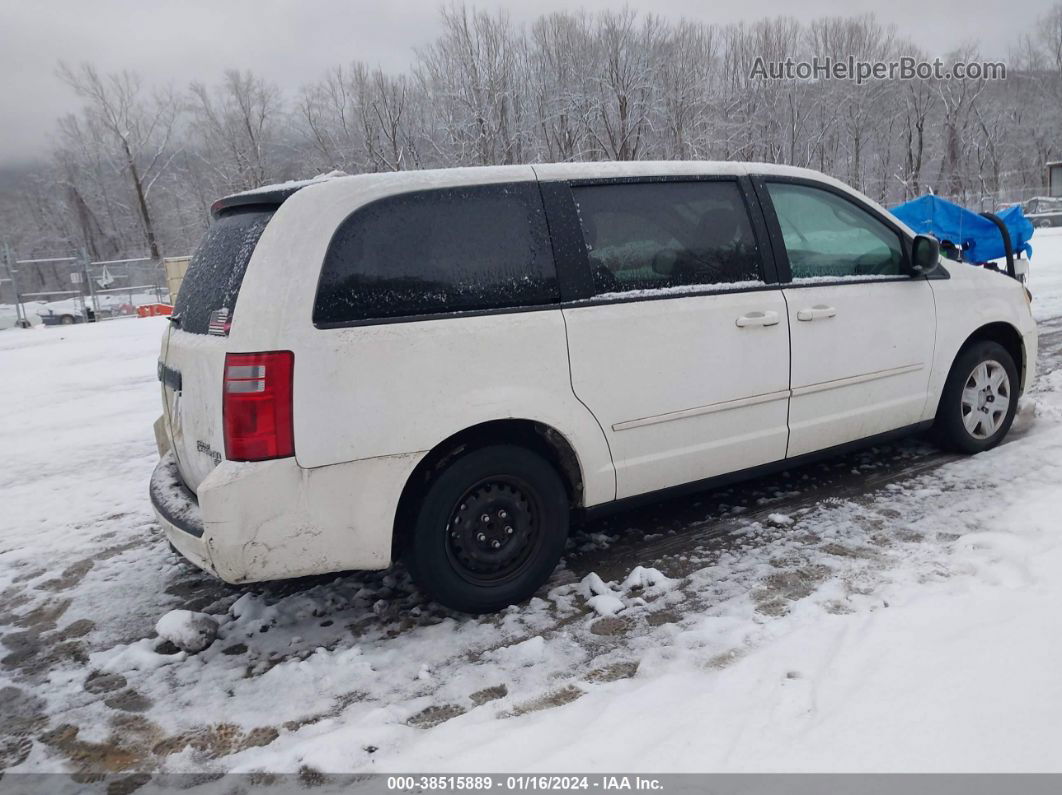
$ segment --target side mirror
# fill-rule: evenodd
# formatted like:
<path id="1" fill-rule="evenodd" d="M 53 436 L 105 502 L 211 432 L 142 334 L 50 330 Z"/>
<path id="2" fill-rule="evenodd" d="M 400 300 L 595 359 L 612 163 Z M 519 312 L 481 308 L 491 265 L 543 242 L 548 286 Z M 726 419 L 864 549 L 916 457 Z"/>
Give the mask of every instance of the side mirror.
<path id="1" fill-rule="evenodd" d="M 920 234 L 915 237 L 911 249 L 911 259 L 909 271 L 911 276 L 920 276 L 928 274 L 938 266 L 940 253 L 940 244 L 934 236 Z"/>

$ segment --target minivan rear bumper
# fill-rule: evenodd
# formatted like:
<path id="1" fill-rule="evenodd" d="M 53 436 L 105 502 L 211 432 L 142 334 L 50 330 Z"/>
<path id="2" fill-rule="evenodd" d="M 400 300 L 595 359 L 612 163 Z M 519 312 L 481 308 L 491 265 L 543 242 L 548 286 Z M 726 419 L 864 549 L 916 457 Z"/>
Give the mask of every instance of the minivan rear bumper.
<path id="1" fill-rule="evenodd" d="M 170 453 L 163 456 L 153 472 L 149 487 L 149 492 L 152 504 L 158 516 L 170 526 L 196 538 L 202 538 L 204 531 L 197 498 L 180 479 L 174 456 Z"/>
<path id="2" fill-rule="evenodd" d="M 350 570 L 383 569 L 390 565 L 395 511 L 401 492 L 421 454 L 382 457 L 311 469 L 300 468 L 294 458 L 252 463 L 222 461 L 193 493 L 182 483 L 172 451 L 161 457 L 148 487 L 155 512 L 168 540 L 190 562 L 229 583 L 238 584 Z"/>

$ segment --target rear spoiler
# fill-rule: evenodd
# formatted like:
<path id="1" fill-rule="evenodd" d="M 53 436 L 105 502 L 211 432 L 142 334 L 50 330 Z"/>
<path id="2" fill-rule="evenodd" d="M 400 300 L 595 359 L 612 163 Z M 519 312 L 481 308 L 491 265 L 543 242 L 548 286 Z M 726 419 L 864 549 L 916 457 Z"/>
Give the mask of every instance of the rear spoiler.
<path id="1" fill-rule="evenodd" d="M 227 211 L 238 208 L 259 207 L 266 209 L 274 209 L 278 207 L 288 198 L 307 184 L 309 182 L 291 186 L 278 186 L 274 188 L 257 190 L 234 194 L 217 200 L 210 207 L 211 216 L 216 219 Z"/>
<path id="2" fill-rule="evenodd" d="M 295 193 L 305 187 L 348 175 L 340 171 L 332 171 L 309 179 L 295 180 L 261 187 L 238 193 L 219 199 L 212 204 L 210 210 L 212 217 L 216 218 L 228 211 L 236 208 L 257 207 L 274 210 Z"/>

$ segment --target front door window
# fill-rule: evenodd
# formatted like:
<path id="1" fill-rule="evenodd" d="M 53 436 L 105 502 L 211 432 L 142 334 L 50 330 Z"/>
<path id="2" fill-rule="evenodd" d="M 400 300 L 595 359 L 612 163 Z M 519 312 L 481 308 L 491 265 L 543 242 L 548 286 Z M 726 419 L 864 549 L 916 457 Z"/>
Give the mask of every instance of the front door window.
<path id="1" fill-rule="evenodd" d="M 903 249 L 898 234 L 881 221 L 853 203 L 826 190 L 792 183 L 768 183 L 767 187 L 782 233 L 794 282 L 865 277 L 901 276 L 904 259 Z"/>

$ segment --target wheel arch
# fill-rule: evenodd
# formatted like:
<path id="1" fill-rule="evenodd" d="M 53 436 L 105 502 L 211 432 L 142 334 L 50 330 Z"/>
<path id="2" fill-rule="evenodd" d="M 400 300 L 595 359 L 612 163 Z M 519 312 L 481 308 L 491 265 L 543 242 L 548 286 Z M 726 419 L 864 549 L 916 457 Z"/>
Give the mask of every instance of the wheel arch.
<path id="1" fill-rule="evenodd" d="M 401 493 L 395 513 L 392 537 L 392 560 L 397 559 L 401 551 L 420 497 L 432 480 L 450 461 L 471 450 L 497 443 L 517 444 L 540 454 L 555 467 L 563 482 L 572 508 L 582 507 L 584 503 L 584 472 L 575 448 L 565 435 L 547 423 L 530 419 L 507 418 L 487 421 L 468 427 L 440 441 L 423 457 L 408 477 Z"/>
<path id="2" fill-rule="evenodd" d="M 953 363 L 970 345 L 983 341 L 992 341 L 1001 345 L 1012 356 L 1019 374 L 1019 380 L 1023 392 L 1026 382 L 1026 369 L 1028 356 L 1026 352 L 1022 335 L 1013 325 L 1004 321 L 998 321 L 983 325 L 971 333 L 956 352 L 952 360 Z"/>

